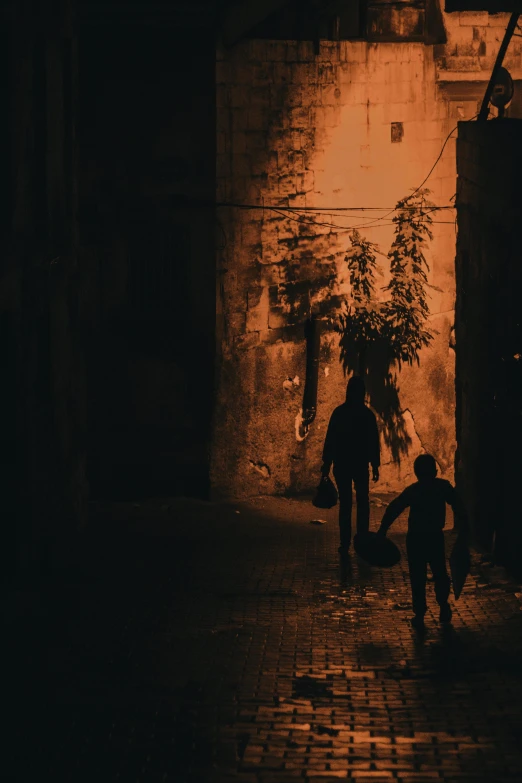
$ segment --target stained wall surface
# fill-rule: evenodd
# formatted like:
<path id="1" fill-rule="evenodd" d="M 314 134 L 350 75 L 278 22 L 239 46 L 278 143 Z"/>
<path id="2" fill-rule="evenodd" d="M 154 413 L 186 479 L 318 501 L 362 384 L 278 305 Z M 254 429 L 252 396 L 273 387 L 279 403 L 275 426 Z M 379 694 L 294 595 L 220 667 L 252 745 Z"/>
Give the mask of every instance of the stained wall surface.
<path id="1" fill-rule="evenodd" d="M 310 491 L 316 485 L 327 422 L 334 407 L 344 400 L 346 377 L 340 362 L 339 337 L 333 325 L 350 288 L 345 257 L 349 242 L 349 228 L 353 226 L 382 249 L 383 286 L 390 266 L 386 255 L 393 239 L 392 207 L 424 181 L 457 121 L 475 117 L 509 16 L 462 13 L 444 15 L 448 43 L 434 47 L 418 43 L 322 42 L 318 56 L 308 42 L 252 40 L 218 52 L 217 79 L 218 325 L 219 383 L 212 456 L 212 484 L 218 493 L 243 495 Z M 376 385 L 370 401 L 378 414 L 395 404 L 402 417 L 402 432 L 385 438 L 383 419 L 381 490 L 399 490 L 413 479 L 412 462 L 421 451 L 431 452 L 438 462 L 440 475 L 452 479 L 455 453 L 454 390 L 455 213 L 452 198 L 456 191 L 455 136 L 450 139 L 427 184 L 434 204 L 451 208 L 434 212 L 433 239 L 426 254 L 430 269 L 430 326 L 436 334 L 430 346 L 422 351 L 419 366 L 403 367 L 396 375 L 397 400 L 386 399 L 388 391 Z M 304 323 L 311 311 L 323 317 L 316 419 L 305 435 L 300 427 L 306 361 Z M 515 79 L 520 78 L 520 45 L 518 37 L 511 42 L 506 63 Z M 320 217 L 297 211 L 305 207 L 324 208 Z"/>

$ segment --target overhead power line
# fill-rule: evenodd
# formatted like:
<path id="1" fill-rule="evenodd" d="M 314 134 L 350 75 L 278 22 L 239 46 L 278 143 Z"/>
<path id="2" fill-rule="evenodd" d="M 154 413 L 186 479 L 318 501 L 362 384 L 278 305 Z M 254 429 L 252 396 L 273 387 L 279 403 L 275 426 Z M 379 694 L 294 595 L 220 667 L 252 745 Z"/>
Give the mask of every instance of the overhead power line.
<path id="1" fill-rule="evenodd" d="M 278 204 L 256 204 L 229 202 L 217 202 L 215 206 L 222 207 L 231 207 L 249 209 L 260 209 L 258 210 L 277 208 L 287 211 L 308 212 L 314 212 L 321 211 L 330 214 L 343 211 L 372 211 L 401 210 L 406 209 L 417 210 L 419 207 L 341 207 L 337 206 L 333 207 L 315 207 L 301 206 L 297 207 Z M 438 210 L 449 209 L 454 209 L 454 205 L 443 205 L 433 207 Z"/>
<path id="2" fill-rule="evenodd" d="M 394 207 L 356 206 L 345 207 L 341 206 L 329 207 L 324 206 L 318 207 L 304 206 L 296 207 L 283 205 L 263 204 L 250 204 L 230 202 L 218 202 L 215 206 L 257 210 L 268 210 L 299 223 L 307 223 L 318 226 L 329 227 L 348 232 L 361 228 L 371 228 L 394 225 L 396 220 L 387 221 L 390 215 L 399 211 L 418 211 L 421 207 L 407 205 Z M 337 217 L 349 216 L 353 218 L 362 217 L 353 213 L 360 212 L 379 212 L 379 211 L 387 213 L 357 225 L 344 226 L 328 221 L 319 221 L 303 217 L 307 213 L 312 213 Z M 441 158 L 449 140 L 458 128 L 458 124 L 448 134 L 436 159 L 424 180 L 414 189 L 408 198 L 418 193 L 431 176 Z M 426 209 L 426 214 L 443 210 L 455 210 L 456 206 L 452 205 L 434 205 Z M 454 221 L 439 221 L 433 220 L 431 224 L 441 224 L 454 225 Z M 477 114 L 468 121 L 474 121 L 478 116 Z"/>

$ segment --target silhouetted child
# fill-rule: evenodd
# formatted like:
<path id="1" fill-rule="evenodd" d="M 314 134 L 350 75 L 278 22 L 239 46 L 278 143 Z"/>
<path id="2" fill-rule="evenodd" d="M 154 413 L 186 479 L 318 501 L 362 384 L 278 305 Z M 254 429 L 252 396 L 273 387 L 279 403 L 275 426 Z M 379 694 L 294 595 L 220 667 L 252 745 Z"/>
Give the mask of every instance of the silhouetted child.
<path id="1" fill-rule="evenodd" d="M 339 552 L 344 553 L 349 552 L 351 537 L 352 481 L 355 487 L 357 511 L 357 534 L 362 535 L 369 531 L 369 463 L 372 467 L 373 480 L 377 481 L 379 477 L 380 455 L 379 436 L 375 415 L 365 404 L 365 386 L 362 377 L 354 376 L 348 382 L 345 402 L 334 410 L 330 419 L 324 445 L 322 475 L 329 475 L 332 463 L 339 496 L 339 516 L 340 538 Z"/>
<path id="2" fill-rule="evenodd" d="M 446 503 L 454 510 L 455 525 L 462 534 L 467 535 L 468 527 L 467 516 L 455 490 L 449 481 L 436 478 L 437 466 L 434 458 L 428 454 L 422 454 L 415 459 L 414 468 L 418 481 L 410 485 L 395 499 L 390 503 L 383 516 L 378 534 L 384 535 L 397 517 L 408 507 L 410 508 L 407 537 L 406 541 L 414 617 L 410 620 L 414 628 L 421 631 L 424 627 L 424 616 L 426 612 L 426 590 L 427 564 L 429 564 L 434 578 L 436 599 L 440 608 L 439 618 L 441 622 L 451 622 L 452 611 L 448 601 L 450 590 L 450 579 L 447 572 L 443 529 L 445 525 Z"/>

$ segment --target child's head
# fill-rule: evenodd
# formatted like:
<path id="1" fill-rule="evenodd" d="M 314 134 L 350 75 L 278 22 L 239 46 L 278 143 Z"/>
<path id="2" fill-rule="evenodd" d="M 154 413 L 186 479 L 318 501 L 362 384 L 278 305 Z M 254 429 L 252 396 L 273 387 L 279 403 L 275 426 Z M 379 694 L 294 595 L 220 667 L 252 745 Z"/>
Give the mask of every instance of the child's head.
<path id="1" fill-rule="evenodd" d="M 437 467 L 436 462 L 433 456 L 429 454 L 421 454 L 414 460 L 414 470 L 415 474 L 419 480 L 435 478 L 437 474 Z"/>

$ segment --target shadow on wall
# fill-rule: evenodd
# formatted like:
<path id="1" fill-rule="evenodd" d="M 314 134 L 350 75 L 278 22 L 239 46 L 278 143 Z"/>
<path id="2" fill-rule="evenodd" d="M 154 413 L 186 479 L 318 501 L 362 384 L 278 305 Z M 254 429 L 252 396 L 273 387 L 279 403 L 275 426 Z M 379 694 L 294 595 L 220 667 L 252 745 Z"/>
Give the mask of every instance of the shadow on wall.
<path id="1" fill-rule="evenodd" d="M 429 315 L 428 288 L 436 288 L 428 282 L 429 267 L 424 254 L 428 241 L 434 238 L 431 229 L 433 203 L 428 200 L 429 190 L 417 188 L 412 194 L 398 201 L 392 221 L 395 225 L 395 238 L 387 254 L 390 264 L 390 280 L 384 288 L 390 298 L 381 303 L 376 296 L 376 277 L 380 272 L 376 256 L 380 252 L 375 244 L 365 239 L 355 230 L 350 237 L 351 245 L 345 257 L 350 273 L 351 297 L 337 322 L 337 329 L 340 334 L 340 356 L 344 372 L 357 372 L 364 378 L 371 405 L 381 418 L 384 440 L 394 463 L 399 464 L 411 444 L 400 406 L 397 370 L 404 364 L 418 363 L 421 349 L 429 345 L 435 333 L 426 324 Z"/>
<path id="2" fill-rule="evenodd" d="M 381 431 L 386 445 L 390 451 L 393 461 L 400 464 L 402 456 L 406 456 L 412 441 L 407 431 L 400 404 L 396 365 L 388 340 L 380 339 L 367 343 L 364 347 L 364 353 L 362 357 L 360 347 L 349 332 L 340 328 L 340 359 L 345 375 L 359 373 L 364 379 L 371 406 L 381 419 Z"/>

